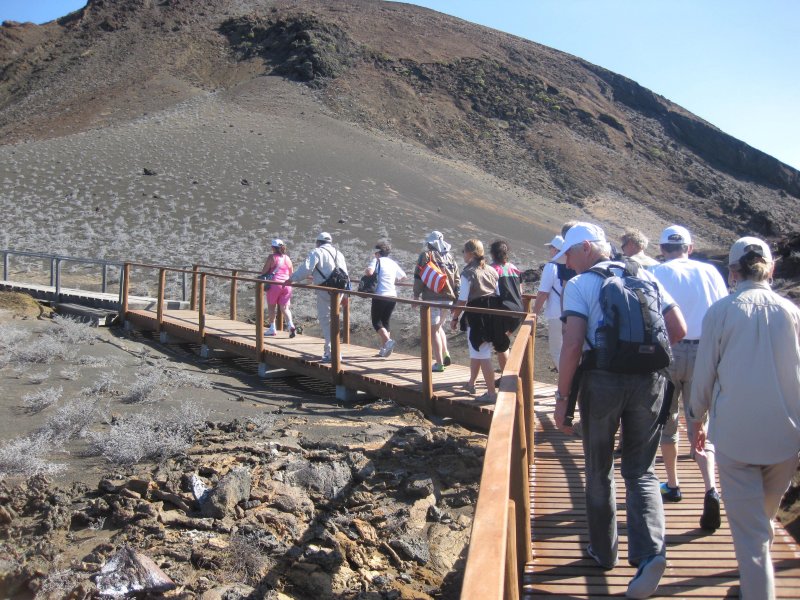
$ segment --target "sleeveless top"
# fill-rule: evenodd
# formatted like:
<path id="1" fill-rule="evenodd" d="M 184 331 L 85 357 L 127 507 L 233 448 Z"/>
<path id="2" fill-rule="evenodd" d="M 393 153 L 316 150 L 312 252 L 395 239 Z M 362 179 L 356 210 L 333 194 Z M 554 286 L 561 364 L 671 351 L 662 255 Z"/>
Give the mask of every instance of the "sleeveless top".
<path id="1" fill-rule="evenodd" d="M 288 255 L 283 255 L 273 254 L 273 267 L 271 272 L 273 275 L 272 280 L 279 282 L 286 281 L 290 275 Z"/>

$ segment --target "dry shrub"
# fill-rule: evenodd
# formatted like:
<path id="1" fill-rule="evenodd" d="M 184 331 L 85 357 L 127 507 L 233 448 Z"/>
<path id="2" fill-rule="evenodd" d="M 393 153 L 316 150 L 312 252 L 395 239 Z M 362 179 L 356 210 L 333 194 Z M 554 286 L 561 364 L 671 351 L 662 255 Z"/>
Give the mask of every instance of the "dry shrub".
<path id="1" fill-rule="evenodd" d="M 108 419 L 97 398 L 85 397 L 80 397 L 68 401 L 58 407 L 45 423 L 41 430 L 46 432 L 54 439 L 65 441 L 77 437 L 84 437 L 91 425 L 97 422 L 102 422 Z"/>
<path id="2" fill-rule="evenodd" d="M 163 460 L 183 453 L 191 444 L 195 430 L 206 420 L 207 412 L 193 402 L 185 402 L 170 410 L 140 412 L 126 416 L 112 423 L 109 431 L 99 434 L 91 433 L 93 449 L 112 463 L 124 465 L 137 463 L 143 460 Z"/>
<path id="3" fill-rule="evenodd" d="M 24 395 L 22 399 L 22 405 L 25 411 L 29 413 L 37 413 L 57 402 L 61 397 L 63 393 L 63 387 L 54 387 L 30 393 Z"/>
<path id="4" fill-rule="evenodd" d="M 29 478 L 39 474 L 51 474 L 65 470 L 66 465 L 53 463 L 43 458 L 46 456 L 61 449 L 61 444 L 47 432 L 40 432 L 30 436 L 15 438 L 0 447 L 0 479 L 14 475 L 19 475 Z"/>
<path id="5" fill-rule="evenodd" d="M 68 344 L 73 344 L 92 343 L 99 339 L 99 335 L 96 330 L 92 325 L 88 324 L 67 316 L 55 315 L 53 321 L 58 327 L 52 331 L 48 331 L 48 335 Z"/>

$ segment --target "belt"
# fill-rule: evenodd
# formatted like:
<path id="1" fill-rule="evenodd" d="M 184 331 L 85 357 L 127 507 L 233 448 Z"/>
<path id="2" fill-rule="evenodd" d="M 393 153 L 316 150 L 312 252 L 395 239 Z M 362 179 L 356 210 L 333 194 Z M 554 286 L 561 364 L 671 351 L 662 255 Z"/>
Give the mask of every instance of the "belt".
<path id="1" fill-rule="evenodd" d="M 683 339 L 679 341 L 679 343 L 684 344 L 692 344 L 694 345 L 699 344 L 700 339 L 693 339 L 689 340 L 687 339 Z"/>

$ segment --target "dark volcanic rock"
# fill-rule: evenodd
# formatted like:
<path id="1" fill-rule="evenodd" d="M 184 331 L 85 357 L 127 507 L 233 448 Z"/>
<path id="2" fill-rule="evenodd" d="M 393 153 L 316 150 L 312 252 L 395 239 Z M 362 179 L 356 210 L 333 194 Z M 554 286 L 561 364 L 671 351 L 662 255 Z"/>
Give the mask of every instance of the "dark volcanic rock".
<path id="1" fill-rule="evenodd" d="M 251 478 L 250 473 L 247 469 L 235 468 L 222 477 L 217 485 L 208 495 L 201 508 L 203 516 L 220 519 L 232 514 L 236 505 L 249 499 L 251 488 Z"/>

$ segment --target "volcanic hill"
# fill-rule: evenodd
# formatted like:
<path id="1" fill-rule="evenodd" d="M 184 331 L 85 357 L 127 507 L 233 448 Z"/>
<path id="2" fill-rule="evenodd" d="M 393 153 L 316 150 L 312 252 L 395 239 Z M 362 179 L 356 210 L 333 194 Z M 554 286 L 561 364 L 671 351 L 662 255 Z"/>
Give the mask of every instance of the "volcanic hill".
<path id="1" fill-rule="evenodd" d="M 567 218 L 591 218 L 604 224 L 613 235 L 634 222 L 653 237 L 668 222 L 686 223 L 709 246 L 722 247 L 740 233 L 774 236 L 797 229 L 800 221 L 800 172 L 741 142 L 627 78 L 548 47 L 412 5 L 365 0 L 310 1 L 192 0 L 90 0 L 85 8 L 42 26 L 5 22 L 0 31 L 0 149 L 16 153 L 16 166 L 6 166 L 3 196 L 17 207 L 35 198 L 46 205 L 57 176 L 37 184 L 13 178 L 26 158 L 44 163 L 86 152 L 78 167 L 86 172 L 92 168 L 91 153 L 105 155 L 113 131 L 134 163 L 114 175 L 117 181 L 131 183 L 111 194 L 85 180 L 74 192 L 115 205 L 136 202 L 142 169 L 199 146 L 226 162 L 252 171 L 249 177 L 234 175 L 231 189 L 208 201 L 239 208 L 267 195 L 278 213 L 287 211 L 293 194 L 315 195 L 320 217 L 294 231 L 302 240 L 318 225 L 371 245 L 375 234 L 394 233 L 395 244 L 412 251 L 428 229 L 448 229 L 459 244 L 461 235 L 506 235 L 528 257 L 545 258 L 541 246 Z M 265 188 L 281 175 L 225 153 L 236 147 L 259 153 L 267 144 L 312 180 L 338 175 L 344 188 L 325 184 L 317 195 L 286 179 L 282 191 Z M 188 212 L 209 179 L 228 177 L 217 173 L 197 182 L 198 163 L 162 168 L 175 176 L 172 187 L 156 191 L 168 214 L 170 195 Z M 169 147 L 166 121 L 177 114 L 202 111 L 213 100 L 216 110 L 187 125 L 179 148 Z M 408 211 L 398 224 L 376 209 L 372 200 L 387 196 Z M 148 153 L 134 147 L 131 128 L 154 124 Z M 371 175 L 380 184 L 360 198 L 347 178 L 362 181 Z M 234 128 L 224 148 L 217 147 L 223 130 L 202 138 L 201 127 Z M 383 227 L 354 230 L 346 225 L 356 214 Z M 9 245 L 30 243 L 32 232 L 5 235 Z M 238 187 L 242 180 L 263 186 L 246 198 Z M 106 252 L 139 251 L 111 242 L 108 234 Z M 274 223 L 261 233 L 292 237 Z M 266 122 L 285 125 L 286 130 L 257 131 Z M 247 211 L 237 221 L 245 230 L 251 218 Z M 93 232 L 101 237 L 109 225 L 98 223 Z M 252 141 L 245 138 L 263 133 L 269 138 Z M 94 174 L 102 179 L 113 166 Z M 397 181 L 384 181 L 394 169 Z M 328 159 L 337 164 L 326 172 Z"/>

